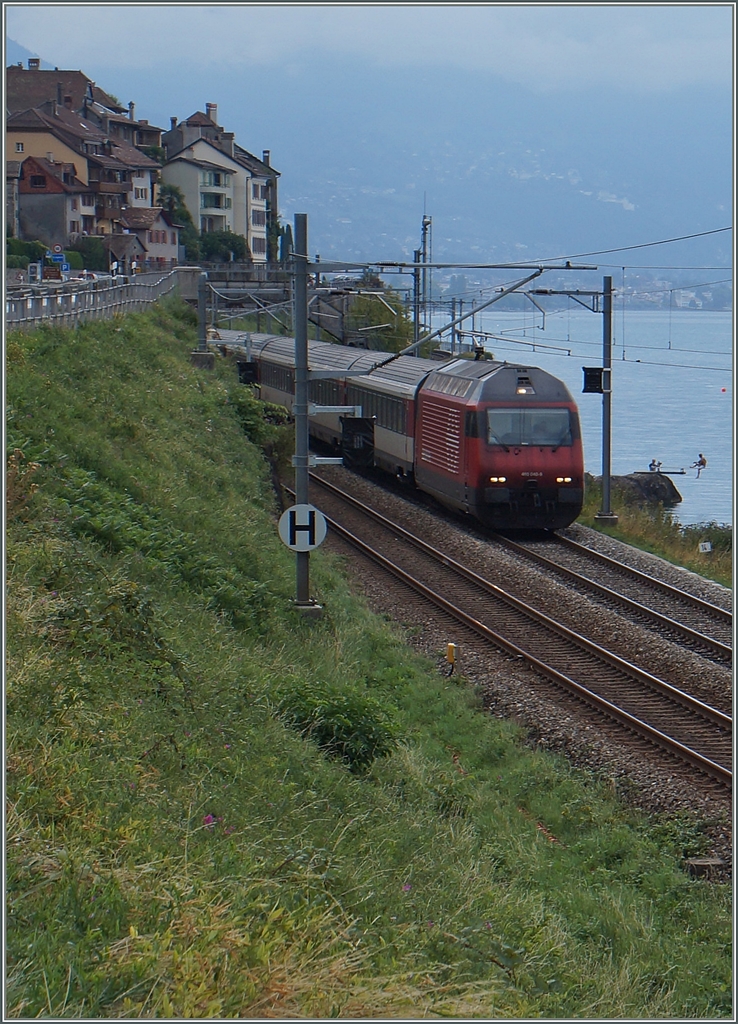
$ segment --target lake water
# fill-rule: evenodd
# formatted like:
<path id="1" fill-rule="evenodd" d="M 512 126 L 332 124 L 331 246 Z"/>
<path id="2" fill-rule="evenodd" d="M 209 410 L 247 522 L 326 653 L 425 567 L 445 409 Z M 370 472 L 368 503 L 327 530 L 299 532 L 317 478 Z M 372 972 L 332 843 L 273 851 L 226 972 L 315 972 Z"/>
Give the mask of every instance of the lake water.
<path id="1" fill-rule="evenodd" d="M 638 311 L 618 310 L 616 298 L 613 313 L 612 387 L 612 474 L 619 475 L 646 470 L 652 458 L 662 462 L 664 470 L 686 469 L 686 474 L 671 477 L 683 499 L 673 513 L 683 525 L 710 521 L 733 524 L 733 313 L 693 310 Z M 540 312 L 525 313 L 501 312 L 491 309 L 477 315 L 474 329 L 503 337 L 486 341 L 486 347 L 498 358 L 513 362 L 520 360 L 551 372 L 567 384 L 580 409 L 587 472 L 599 477 L 602 472 L 602 396 L 582 393 L 583 366 L 602 366 L 603 316 L 579 307 L 546 314 L 544 331 Z M 702 452 L 709 462 L 698 480 L 690 466 Z"/>

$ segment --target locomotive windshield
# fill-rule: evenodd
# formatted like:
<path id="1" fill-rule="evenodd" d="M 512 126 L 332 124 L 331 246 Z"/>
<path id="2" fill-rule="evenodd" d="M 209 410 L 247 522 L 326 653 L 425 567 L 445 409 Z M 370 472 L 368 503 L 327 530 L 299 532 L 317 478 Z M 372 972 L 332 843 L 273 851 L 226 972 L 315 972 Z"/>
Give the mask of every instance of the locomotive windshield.
<path id="1" fill-rule="evenodd" d="M 555 447 L 572 445 L 572 433 L 569 409 L 563 408 L 537 408 L 528 409 L 514 408 L 487 408 L 487 443 L 508 446 L 551 446 Z"/>

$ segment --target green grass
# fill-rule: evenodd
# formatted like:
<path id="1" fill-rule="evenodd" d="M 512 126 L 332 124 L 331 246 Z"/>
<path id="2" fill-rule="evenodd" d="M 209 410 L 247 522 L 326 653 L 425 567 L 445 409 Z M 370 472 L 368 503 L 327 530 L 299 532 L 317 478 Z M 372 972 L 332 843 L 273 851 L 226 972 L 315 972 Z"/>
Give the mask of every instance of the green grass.
<path id="1" fill-rule="evenodd" d="M 326 612 L 320 621 L 305 621 L 294 609 L 294 559 L 278 541 L 271 464 L 288 448 L 284 424 L 254 403 L 225 359 L 209 374 L 189 366 L 196 331 L 190 312 L 168 301 L 152 312 L 78 328 L 9 336 L 7 347 L 7 802 L 6 1009 L 9 1017 L 680 1017 L 731 1017 L 731 904 L 729 887 L 688 878 L 680 862 L 705 848 L 704 822 L 687 815 L 650 819 L 618 803 L 607 780 L 572 769 L 562 758 L 529 749 L 517 726 L 485 716 L 472 689 L 412 653 L 390 624 L 371 614 L 349 588 L 340 559 L 320 550 L 311 560 L 312 587 Z"/>
<path id="2" fill-rule="evenodd" d="M 732 526 L 712 522 L 683 526 L 676 521 L 671 514 L 660 505 L 651 507 L 636 504 L 614 486 L 611 507 L 618 517 L 617 526 L 604 525 L 594 517 L 602 508 L 601 486 L 589 477 L 585 495 L 585 505 L 578 522 L 622 541 L 649 552 L 732 589 L 733 581 Z M 709 541 L 713 549 L 708 553 L 700 553 L 699 543 Z"/>

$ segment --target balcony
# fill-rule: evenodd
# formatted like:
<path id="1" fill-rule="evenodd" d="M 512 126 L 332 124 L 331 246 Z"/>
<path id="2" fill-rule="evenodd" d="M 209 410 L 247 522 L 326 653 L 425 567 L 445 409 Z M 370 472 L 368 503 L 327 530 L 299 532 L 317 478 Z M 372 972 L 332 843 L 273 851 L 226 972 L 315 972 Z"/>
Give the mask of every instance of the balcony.
<path id="1" fill-rule="evenodd" d="M 95 215 L 97 219 L 116 220 L 120 220 L 122 212 L 121 207 L 100 203 L 95 206 Z"/>
<path id="2" fill-rule="evenodd" d="M 88 187 L 90 191 L 102 194 L 110 194 L 127 195 L 132 189 L 132 182 L 114 182 L 89 180 Z"/>

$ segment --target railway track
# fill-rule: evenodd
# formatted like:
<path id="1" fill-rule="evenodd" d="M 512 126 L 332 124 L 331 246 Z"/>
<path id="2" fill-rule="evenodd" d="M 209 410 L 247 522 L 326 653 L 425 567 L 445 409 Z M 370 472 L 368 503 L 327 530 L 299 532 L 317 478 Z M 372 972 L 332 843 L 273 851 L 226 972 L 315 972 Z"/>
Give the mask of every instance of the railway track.
<path id="1" fill-rule="evenodd" d="M 336 533 L 405 584 L 491 644 L 524 661 L 567 692 L 649 744 L 691 766 L 703 779 L 706 775 L 724 787 L 731 787 L 732 719 L 728 715 L 608 651 L 460 563 L 319 476 L 312 479 L 322 489 L 321 506 Z"/>
<path id="2" fill-rule="evenodd" d="M 663 637 L 683 644 L 696 652 L 710 656 L 719 662 L 730 664 L 732 660 L 732 613 L 726 610 L 659 580 L 567 538 L 552 534 L 544 541 L 516 541 L 494 533 L 494 540 L 498 543 L 574 584 L 579 589 L 593 594 L 605 605 L 625 610 L 633 620 L 654 629 Z"/>

